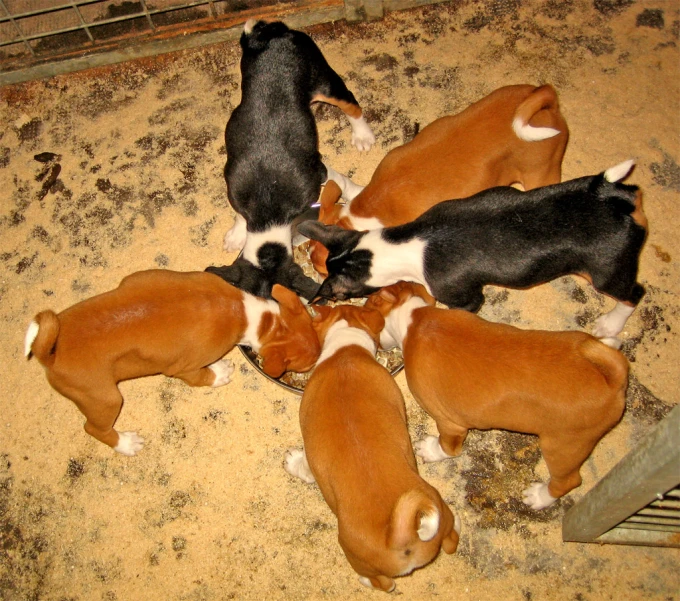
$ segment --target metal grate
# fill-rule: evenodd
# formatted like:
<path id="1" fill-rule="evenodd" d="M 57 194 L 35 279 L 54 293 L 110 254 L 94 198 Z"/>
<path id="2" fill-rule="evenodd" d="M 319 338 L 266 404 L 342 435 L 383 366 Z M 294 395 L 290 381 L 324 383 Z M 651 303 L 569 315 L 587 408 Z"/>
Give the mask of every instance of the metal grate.
<path id="1" fill-rule="evenodd" d="M 675 407 L 642 442 L 619 462 L 603 479 L 566 513 L 563 522 L 563 537 L 564 541 L 646 545 L 653 546 L 680 547 L 680 405 Z"/>

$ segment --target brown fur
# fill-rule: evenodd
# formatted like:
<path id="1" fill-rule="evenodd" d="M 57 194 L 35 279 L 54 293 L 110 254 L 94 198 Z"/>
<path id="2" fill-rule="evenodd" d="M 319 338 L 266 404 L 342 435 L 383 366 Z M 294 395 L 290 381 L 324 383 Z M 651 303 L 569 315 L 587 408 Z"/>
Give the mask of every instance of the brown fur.
<path id="1" fill-rule="evenodd" d="M 347 345 L 317 366 L 305 389 L 300 410 L 300 419 L 307 460 L 325 499 L 338 518 L 339 542 L 355 572 L 371 580 L 372 587 L 387 591 L 394 589 L 394 578 L 432 561 L 442 546 L 447 553 L 454 553 L 458 540 L 452 513 L 436 491 L 419 476 L 407 429 L 403 398 L 399 389 L 386 369 L 377 363 L 373 355 L 359 345 Z M 365 330 L 376 342 L 384 321 L 376 311 L 348 305 L 332 308 L 318 306 L 319 314 L 314 319 L 314 326 L 323 342 L 331 325 L 344 318 L 350 326 Z M 431 540 L 421 541 L 417 533 L 421 515 L 435 511 L 439 512 L 439 529 Z"/>
<path id="2" fill-rule="evenodd" d="M 429 306 L 412 310 L 412 319 L 403 343 L 403 352 L 408 385 L 417 401 L 435 419 L 440 435 L 440 446 L 450 456 L 460 455 L 468 429 L 501 429 L 537 435 L 551 478 L 548 487 L 551 496 L 559 498 L 581 484 L 580 468 L 598 442 L 620 419 L 624 409 L 629 364 L 622 354 L 583 332 L 554 332 L 523 330 L 508 325 L 491 323 L 465 311 L 441 309 Z M 401 282 L 372 295 L 367 302 L 367 307 L 378 309 L 384 317 L 416 294 L 432 304 L 431 298 L 420 285 Z"/>
<path id="3" fill-rule="evenodd" d="M 114 448 L 119 444 L 119 434 L 113 427 L 123 402 L 117 382 L 160 373 L 181 379 L 191 386 L 211 386 L 216 375 L 208 366 L 221 358 L 241 340 L 248 324 L 244 307 L 244 293 L 213 274 L 198 272 L 183 273 L 163 270 L 149 270 L 132 274 L 123 279 L 118 288 L 83 301 L 57 314 L 45 310 L 34 317 L 40 328 L 30 350 L 45 368 L 48 381 L 56 391 L 73 401 L 87 418 L 85 430 L 100 441 Z M 257 331 L 262 344 L 263 370 L 277 378 L 287 368 L 297 371 L 310 370 L 319 354 L 319 343 L 305 308 L 293 293 L 280 286 L 275 286 L 274 296 L 280 303 L 280 316 L 265 312 Z"/>
<path id="4" fill-rule="evenodd" d="M 350 203 L 351 216 L 379 219 L 384 227 L 389 227 L 411 222 L 436 203 L 446 200 L 467 197 L 491 187 L 518 184 L 527 190 L 560 182 L 562 160 L 568 140 L 568 127 L 559 110 L 557 94 L 552 86 L 515 85 L 500 88 L 456 115 L 443 117 L 428 125 L 411 141 L 390 151 L 378 166 L 369 183 Z M 562 133 L 546 140 L 529 142 L 519 139 L 511 127 L 516 115 L 536 127 L 552 127 Z M 320 243 L 312 243 L 312 263 L 320 273 L 326 275 L 325 263 L 328 253 Z M 351 229 L 347 220 L 338 221 L 340 209 L 331 210 L 329 205 L 320 216 L 320 221 Z"/>

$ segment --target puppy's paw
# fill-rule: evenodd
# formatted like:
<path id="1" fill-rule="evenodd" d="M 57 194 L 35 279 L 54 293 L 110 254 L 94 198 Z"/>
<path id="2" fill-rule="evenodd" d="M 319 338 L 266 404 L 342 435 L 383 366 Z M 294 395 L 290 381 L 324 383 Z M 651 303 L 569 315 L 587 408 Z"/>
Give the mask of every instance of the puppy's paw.
<path id="1" fill-rule="evenodd" d="M 223 249 L 228 252 L 240 251 L 244 247 L 247 237 L 247 227 L 245 219 L 241 215 L 236 214 L 234 225 L 232 227 L 225 235 L 223 245 Z"/>
<path id="2" fill-rule="evenodd" d="M 376 585 L 367 577 L 363 576 L 359 576 L 359 582 L 366 587 L 371 589 L 380 590 L 390 593 L 394 591 L 396 587 L 396 582 L 393 580 L 383 576 L 376 577 Z M 384 583 L 380 581 L 384 578 Z"/>
<path id="3" fill-rule="evenodd" d="M 376 141 L 375 136 L 370 127 L 366 122 L 363 116 L 356 118 L 349 118 L 352 130 L 351 142 L 360 152 L 369 151 Z"/>
<path id="4" fill-rule="evenodd" d="M 119 440 L 117 445 L 113 450 L 127 456 L 135 456 L 143 447 L 144 439 L 135 432 L 126 432 L 119 432 Z"/>
<path id="5" fill-rule="evenodd" d="M 439 461 L 450 458 L 451 456 L 445 453 L 440 445 L 438 437 L 430 435 L 419 441 L 414 444 L 415 454 L 423 459 L 426 463 Z"/>
<path id="6" fill-rule="evenodd" d="M 232 361 L 228 359 L 222 359 L 218 361 L 208 366 L 208 367 L 215 375 L 215 379 L 211 386 L 213 387 L 217 387 L 228 384 L 231 380 L 231 376 L 234 372 L 235 367 Z"/>
<path id="7" fill-rule="evenodd" d="M 291 475 L 301 479 L 305 482 L 310 484 L 315 482 L 315 479 L 309 467 L 304 451 L 299 449 L 290 449 L 285 453 L 284 464 L 284 469 Z"/>
<path id="8" fill-rule="evenodd" d="M 627 320 L 633 312 L 635 308 L 618 302 L 612 310 L 596 319 L 594 323 L 592 334 L 597 338 L 616 338 L 618 334 L 622 331 L 625 326 Z"/>
<path id="9" fill-rule="evenodd" d="M 548 490 L 548 485 L 544 483 L 532 483 L 528 488 L 523 491 L 523 502 L 531 508 L 535 510 L 541 510 L 553 504 L 557 499 L 551 496 Z"/>

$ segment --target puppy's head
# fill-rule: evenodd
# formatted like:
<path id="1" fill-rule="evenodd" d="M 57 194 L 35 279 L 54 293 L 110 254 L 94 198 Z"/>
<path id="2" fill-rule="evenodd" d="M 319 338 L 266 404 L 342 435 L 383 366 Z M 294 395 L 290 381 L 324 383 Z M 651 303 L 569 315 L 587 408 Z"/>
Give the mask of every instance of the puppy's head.
<path id="1" fill-rule="evenodd" d="M 286 371 L 305 372 L 310 370 L 315 364 L 321 350 L 320 344 L 316 333 L 312 325 L 312 319 L 305 307 L 295 293 L 276 283 L 272 289 L 272 296 L 279 304 L 280 312 L 279 316 L 275 316 L 271 313 L 265 313 L 260 324 L 258 333 L 261 344 L 259 353 L 262 358 L 262 370 L 271 377 L 278 378 Z"/>
<path id="2" fill-rule="evenodd" d="M 335 225 L 327 226 L 315 221 L 308 221 L 298 225 L 298 231 L 309 238 L 321 242 L 328 250 L 329 255 L 326 261 L 328 276 L 319 289 L 317 296 L 321 298 L 343 300 L 366 296 L 379 289 L 365 284 L 370 277 L 373 259 L 373 253 L 367 249 L 356 249 L 358 243 L 366 233 L 343 229 Z"/>
<path id="3" fill-rule="evenodd" d="M 267 22 L 262 20 L 250 19 L 244 24 L 244 29 L 240 39 L 240 43 L 244 51 L 249 50 L 261 50 L 267 47 L 273 39 L 284 37 L 290 30 L 283 22 L 278 21 L 272 22 Z"/>
<path id="4" fill-rule="evenodd" d="M 394 309 L 402 305 L 411 298 L 415 296 L 423 299 L 427 305 L 432 306 L 436 305 L 436 300 L 427 291 L 423 285 L 417 283 L 400 281 L 392 285 L 382 288 L 377 292 L 368 297 L 365 307 L 377 310 L 384 318 Z"/>
<path id="5" fill-rule="evenodd" d="M 384 326 L 384 319 L 377 311 L 360 306 L 346 305 L 339 305 L 334 307 L 324 306 L 312 306 L 312 324 L 322 345 L 325 341 L 326 335 L 331 326 L 340 320 L 345 320 L 349 327 L 359 328 L 369 334 L 378 348 L 380 333 Z"/>

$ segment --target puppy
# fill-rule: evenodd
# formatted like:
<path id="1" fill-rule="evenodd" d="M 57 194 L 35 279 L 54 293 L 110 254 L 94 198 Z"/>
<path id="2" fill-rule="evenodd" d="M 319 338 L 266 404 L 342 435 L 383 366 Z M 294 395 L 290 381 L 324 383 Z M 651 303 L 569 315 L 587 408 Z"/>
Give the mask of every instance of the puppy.
<path id="1" fill-rule="evenodd" d="M 348 560 L 364 585 L 390 592 L 395 588 L 394 577 L 405 575 L 431 561 L 442 547 L 446 553 L 453 553 L 457 547 L 460 525 L 435 489 L 419 477 L 407 428 L 403 397 L 389 372 L 374 360 L 378 337 L 385 322 L 380 314 L 362 307 L 344 305 L 333 308 L 320 306 L 313 322 L 323 346 L 321 355 L 304 391 L 300 409 L 300 421 L 305 451 L 288 451 L 285 468 L 288 472 L 308 482 L 317 482 L 325 499 L 338 518 L 339 542 Z"/>
<path id="2" fill-rule="evenodd" d="M 599 291 L 617 300 L 613 310 L 597 319 L 593 334 L 619 345 L 615 338 L 644 294 L 644 289 L 637 281 L 639 256 L 646 237 L 647 223 L 641 204 L 641 195 L 637 187 L 619 183 L 632 168 L 632 161 L 627 161 L 600 174 L 523 192 L 510 187 L 497 187 L 463 200 L 447 201 L 437 204 L 412 223 L 362 233 L 308 221 L 297 226 L 300 232 L 323 243 L 330 251 L 327 267 L 330 275 L 323 283 L 318 293 L 320 297 L 343 299 L 367 295 L 400 280 L 422 283 L 437 300 L 449 306 L 476 312 L 484 301 L 483 286 L 489 284 L 517 288 L 531 287 L 568 274 L 582 275 Z"/>
<path id="3" fill-rule="evenodd" d="M 306 371 L 312 368 L 320 352 L 320 346 L 309 315 L 297 295 L 276 284 L 272 293 L 277 302 L 256 298 L 233 287 L 214 275 L 202 272 L 183 273 L 163 270 L 150 270 L 127 275 L 116 289 L 81 302 L 57 314 L 50 310 L 39 313 L 29 327 L 25 339 L 25 355 L 33 354 L 45 368 L 48 381 L 57 392 L 72 400 L 86 417 L 85 431 L 123 455 L 134 455 L 143 447 L 143 439 L 134 432 L 117 432 L 113 427 L 124 402 L 117 385 L 120 381 L 157 374 L 179 378 L 192 386 L 220 386 L 228 383 L 234 368 L 230 360 L 220 359 L 237 344 L 249 345 L 263 358 L 262 368 L 269 376 L 278 377 L 286 370 Z"/>
<path id="4" fill-rule="evenodd" d="M 319 220 L 326 224 L 336 224 L 347 229 L 367 230 L 404 224 L 414 220 L 437 202 L 466 197 L 492 187 L 518 184 L 527 190 L 560 182 L 562 161 L 569 135 L 567 124 L 560 112 L 557 94 L 552 86 L 513 85 L 500 88 L 456 115 L 442 117 L 426 127 L 409 142 L 390 151 L 380 163 L 367 186 L 344 205 L 334 204 L 336 199 L 322 204 Z M 311 245 L 311 261 L 319 273 L 326 276 L 325 263 L 328 253 L 318 242 Z"/>
<path id="5" fill-rule="evenodd" d="M 629 365 L 622 354 L 583 332 L 554 332 L 523 330 L 507 325 L 490 323 L 465 311 L 433 308 L 434 300 L 421 285 L 402 282 L 385 288 L 369 297 L 365 307 L 378 310 L 387 320 L 380 341 L 384 349 L 398 345 L 403 351 L 406 379 L 415 399 L 436 422 L 440 437 L 431 436 L 416 444 L 416 453 L 426 461 L 436 461 L 459 455 L 469 429 L 503 429 L 537 435 L 550 476 L 549 484 L 534 483 L 524 491 L 524 502 L 534 509 L 542 509 L 581 484 L 580 468 L 600 439 L 619 422 L 624 410 Z"/>
<path id="6" fill-rule="evenodd" d="M 352 185 L 348 179 L 325 167 L 318 149 L 318 135 L 310 104 L 316 101 L 322 101 L 338 106 L 347 116 L 352 126 L 352 143 L 361 150 L 369 150 L 375 139 L 355 98 L 338 75 L 333 71 L 312 39 L 302 32 L 291 30 L 283 23 L 248 20 L 240 40 L 243 53 L 241 61 L 242 99 L 227 123 L 225 137 L 228 158 L 224 170 L 230 204 L 237 214 L 234 226 L 225 237 L 224 247 L 228 252 L 243 249 L 243 258 L 260 269 L 275 283 L 279 270 L 296 269 L 291 252 L 291 225 L 294 219 L 318 199 L 322 183 L 330 177 L 340 180 L 342 186 Z"/>

